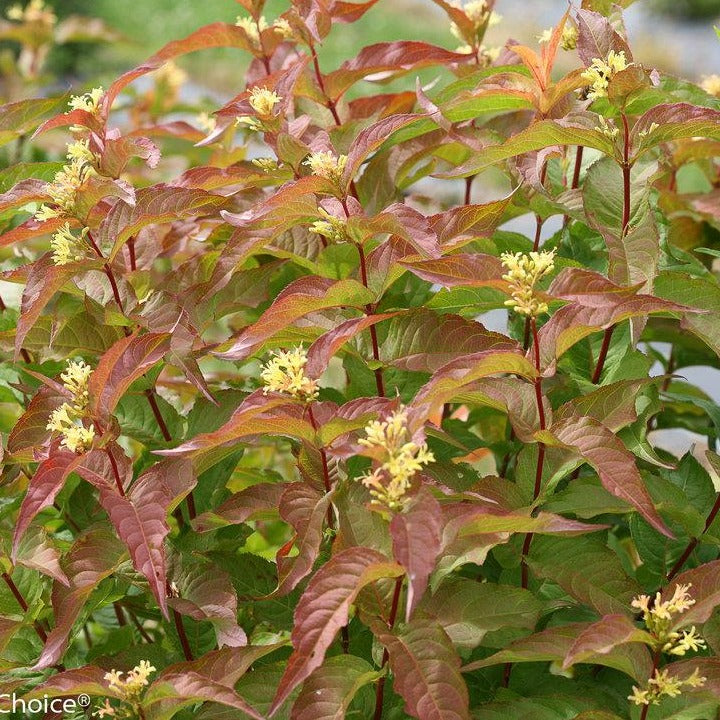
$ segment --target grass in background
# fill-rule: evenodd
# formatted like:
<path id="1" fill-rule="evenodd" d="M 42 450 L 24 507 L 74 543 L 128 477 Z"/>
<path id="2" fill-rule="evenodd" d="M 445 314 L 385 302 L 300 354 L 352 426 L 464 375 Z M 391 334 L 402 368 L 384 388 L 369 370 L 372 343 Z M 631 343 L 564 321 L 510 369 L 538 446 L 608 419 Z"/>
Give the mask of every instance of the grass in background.
<path id="1" fill-rule="evenodd" d="M 127 38 L 127 42 L 100 48 L 88 56 L 86 47 L 78 57 L 76 71 L 82 77 L 94 78 L 105 75 L 109 78 L 138 63 L 171 40 L 183 37 L 202 25 L 217 21 L 232 22 L 244 10 L 232 0 L 144 0 L 138 6 L 112 0 L 74 0 L 67 5 L 77 12 L 102 18 Z M 443 15 L 430 2 L 424 6 L 415 0 L 395 0 L 380 3 L 355 24 L 336 27 L 319 50 L 323 70 L 332 70 L 351 58 L 363 47 L 371 43 L 396 40 L 422 40 L 447 47 L 457 44 Z M 223 94 L 239 92 L 243 84 L 242 74 L 247 66 L 248 56 L 244 53 L 231 50 L 212 49 L 181 58 L 177 63 L 188 70 L 194 79 L 201 78 L 204 85 Z M 286 0 L 269 0 L 265 15 L 271 21 L 289 7 Z M 61 5 L 65 15 L 65 3 L 55 2 L 56 6 Z"/>

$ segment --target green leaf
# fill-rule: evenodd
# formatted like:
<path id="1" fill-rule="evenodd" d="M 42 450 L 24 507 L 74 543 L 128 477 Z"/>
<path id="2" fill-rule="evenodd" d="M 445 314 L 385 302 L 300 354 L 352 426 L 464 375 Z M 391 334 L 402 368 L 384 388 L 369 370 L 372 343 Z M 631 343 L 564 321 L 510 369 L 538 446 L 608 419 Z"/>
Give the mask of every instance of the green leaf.
<path id="1" fill-rule="evenodd" d="M 481 644 L 485 633 L 512 628 L 533 630 L 543 608 L 542 602 L 527 589 L 492 583 L 479 583 L 474 580 L 458 577 L 445 579 L 437 590 L 421 604 L 420 611 L 436 618 L 457 648 L 472 649 Z"/>
<path id="2" fill-rule="evenodd" d="M 587 626 L 585 623 L 572 623 L 565 625 L 553 627 L 512 643 L 506 648 L 484 659 L 473 662 L 463 667 L 463 672 L 467 673 L 482 668 L 505 663 L 544 662 L 562 662 Z M 637 644 L 619 645 L 608 652 L 597 652 L 592 657 L 592 663 L 617 669 L 640 682 L 645 682 L 652 672 L 652 662 L 649 650 Z"/>
<path id="3" fill-rule="evenodd" d="M 561 120 L 541 120 L 511 137 L 502 144 L 486 148 L 479 152 L 469 161 L 452 171 L 440 174 L 440 177 L 465 177 L 476 174 L 503 160 L 554 145 L 570 145 L 594 148 L 611 157 L 615 155 L 614 145 L 600 130 L 596 129 L 597 122 L 594 115 L 579 113 L 572 117 Z"/>
<path id="4" fill-rule="evenodd" d="M 342 720 L 356 695 L 361 688 L 376 681 L 382 673 L 374 669 L 366 660 L 350 655 L 341 655 L 326 659 L 322 666 L 313 672 L 306 681 L 292 708 L 291 720 Z"/>
<path id="5" fill-rule="evenodd" d="M 460 659 L 452 647 L 449 637 L 434 620 L 416 619 L 394 632 L 379 629 L 373 629 L 379 640 L 388 650 L 390 668 L 393 674 L 393 687 L 405 700 L 405 711 L 419 720 L 469 720 L 468 705 L 469 701 L 467 688 L 460 673 Z"/>
<path id="6" fill-rule="evenodd" d="M 579 601 L 590 606 L 600 615 L 617 614 L 631 615 L 630 604 L 633 597 L 640 593 L 640 587 L 624 570 L 619 558 L 597 536 L 587 535 L 579 538 L 549 537 L 535 537 L 532 544 L 528 564 L 537 577 L 547 579 L 560 585 L 565 592 Z"/>

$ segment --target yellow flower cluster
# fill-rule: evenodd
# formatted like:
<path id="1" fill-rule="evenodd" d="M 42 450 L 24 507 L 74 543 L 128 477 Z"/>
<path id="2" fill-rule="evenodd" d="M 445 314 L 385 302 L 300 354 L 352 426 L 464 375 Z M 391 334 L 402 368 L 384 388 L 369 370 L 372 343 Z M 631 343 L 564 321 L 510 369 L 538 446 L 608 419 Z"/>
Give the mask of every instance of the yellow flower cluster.
<path id="1" fill-rule="evenodd" d="M 52 258 L 55 265 L 60 266 L 73 262 L 82 260 L 85 256 L 85 245 L 83 240 L 88 232 L 88 228 L 83 228 L 80 238 L 76 236 L 71 232 L 69 223 L 66 222 L 57 232 L 53 234 L 50 243 L 53 253 Z"/>
<path id="2" fill-rule="evenodd" d="M 310 232 L 324 237 L 334 242 L 342 242 L 348 240 L 347 231 L 347 224 L 345 220 L 333 216 L 322 208 L 318 208 L 319 212 L 323 219 L 313 222 L 309 228 Z"/>
<path id="3" fill-rule="evenodd" d="M 137 717 L 136 710 L 144 688 L 148 685 L 148 678 L 157 669 L 144 659 L 140 664 L 128 672 L 125 679 L 123 679 L 123 672 L 114 670 L 104 675 L 104 679 L 108 682 L 109 689 L 120 694 L 123 700 L 131 705 L 133 709 L 114 708 L 106 698 L 104 705 L 93 714 L 99 718 L 110 717 L 127 719 Z"/>
<path id="4" fill-rule="evenodd" d="M 105 674 L 104 678 L 107 682 L 110 689 L 129 698 L 137 697 L 141 690 L 148 685 L 148 677 L 157 669 L 147 661 L 142 660 L 139 665 L 128 672 L 126 679 L 122 679 L 123 672 L 114 670 Z"/>
<path id="5" fill-rule="evenodd" d="M 6 14 L 9 19 L 20 22 L 33 23 L 40 23 L 51 26 L 57 22 L 57 17 L 49 6 L 46 6 L 44 0 L 30 0 L 29 4 L 24 8 L 18 4 L 13 5 L 7 10 Z"/>
<path id="6" fill-rule="evenodd" d="M 62 217 L 73 214 L 75 208 L 77 194 L 82 188 L 89 176 L 95 173 L 93 166 L 85 159 L 78 157 L 74 157 L 56 174 L 52 182 L 47 184 L 45 189 L 52 201 L 57 207 L 53 208 L 43 204 L 35 213 L 35 220 L 44 221 L 58 217 Z M 80 143 L 72 143 L 68 149 L 68 153 L 76 154 L 80 152 Z"/>
<path id="7" fill-rule="evenodd" d="M 686 585 L 679 584 L 675 588 L 673 595 L 669 600 L 662 601 L 661 592 L 656 594 L 654 603 L 648 595 L 641 595 L 632 600 L 632 606 L 641 611 L 643 615 L 643 620 L 648 630 L 655 640 L 655 648 L 676 656 L 684 656 L 689 649 L 695 651 L 705 647 L 705 641 L 697 634 L 694 626 L 688 631 L 677 632 L 670 629 L 675 616 L 683 613 L 695 604 L 695 600 L 689 595 L 690 584 Z"/>
<path id="8" fill-rule="evenodd" d="M 579 33 L 577 27 L 571 23 L 566 23 L 563 29 L 561 37 L 560 44 L 563 50 L 570 51 L 576 49 L 579 36 Z M 537 36 L 538 42 L 542 44 L 550 42 L 553 32 L 553 28 L 549 28 L 542 33 L 541 35 Z"/>
<path id="9" fill-rule="evenodd" d="M 312 174 L 323 177 L 335 183 L 339 183 L 344 172 L 348 157 L 344 155 L 337 156 L 329 151 L 314 152 L 304 160 L 303 164 L 310 168 Z"/>
<path id="10" fill-rule="evenodd" d="M 282 38 L 287 40 L 295 38 L 296 34 L 289 21 L 284 18 L 277 18 L 273 24 L 273 28 L 280 34 Z"/>
<path id="11" fill-rule="evenodd" d="M 199 127 L 207 133 L 212 133 L 216 128 L 217 124 L 217 120 L 215 117 L 204 111 L 196 116 L 195 120 Z"/>
<path id="12" fill-rule="evenodd" d="M 69 144 L 67 148 L 67 163 L 55 176 L 52 183 L 46 184 L 46 192 L 57 207 L 53 208 L 43 204 L 35 213 L 35 220 L 44 221 L 58 217 L 72 215 L 75 209 L 77 193 L 81 190 L 88 177 L 96 173 L 94 165 L 97 161 L 97 156 L 89 149 L 89 139 L 79 139 Z M 69 105 L 72 110 L 83 110 L 96 116 L 100 109 L 100 103 L 104 94 L 104 89 L 100 87 L 79 96 L 74 96 L 69 100 Z M 71 132 L 84 132 L 85 128 L 78 126 L 71 126 Z"/>
<path id="13" fill-rule="evenodd" d="M 501 257 L 503 265 L 510 271 L 502 277 L 510 284 L 511 299 L 505 300 L 505 305 L 513 308 L 517 313 L 532 317 L 536 317 L 548 311 L 548 305 L 535 297 L 535 285 L 541 278 L 554 271 L 554 264 L 555 250 L 549 251 L 532 252 L 528 254 L 518 253 L 504 253 Z"/>
<path id="14" fill-rule="evenodd" d="M 480 45 L 477 51 L 479 60 L 484 62 L 487 65 L 497 60 L 502 50 L 502 47 L 494 47 L 488 48 L 484 45 Z M 465 44 L 458 46 L 455 50 L 455 52 L 461 54 L 471 54 L 475 52 L 475 49 L 470 45 Z"/>
<path id="15" fill-rule="evenodd" d="M 275 351 L 272 358 L 265 364 L 261 373 L 261 378 L 265 386 L 264 393 L 277 392 L 289 394 L 293 397 L 308 402 L 316 398 L 318 394 L 318 386 L 317 381 L 310 379 L 305 373 L 305 367 L 307 363 L 307 353 L 301 345 L 289 351 Z"/>
<path id="16" fill-rule="evenodd" d="M 256 49 L 261 49 L 260 34 L 271 27 L 275 31 L 284 39 L 294 39 L 296 34 L 288 20 L 284 18 L 278 18 L 270 26 L 264 16 L 260 16 L 257 22 L 251 17 L 238 16 L 235 24 L 243 29 L 253 45 Z"/>
<path id="17" fill-rule="evenodd" d="M 172 96 L 176 96 L 183 84 L 188 80 L 188 74 L 173 61 L 169 61 L 164 64 L 154 73 L 154 77 L 156 85 L 166 88 Z"/>
<path id="18" fill-rule="evenodd" d="M 83 420 L 87 413 L 89 396 L 88 391 L 88 381 L 93 369 L 81 360 L 79 361 L 69 361 L 65 372 L 60 375 L 65 387 L 73 396 L 72 403 L 64 402 L 51 413 L 46 429 L 62 435 L 61 445 L 65 447 L 72 452 L 83 453 L 90 447 L 95 436 L 94 426 L 90 424 L 87 428 L 83 424 Z"/>
<path id="19" fill-rule="evenodd" d="M 671 629 L 676 616 L 682 614 L 696 603 L 689 593 L 690 585 L 677 584 L 671 598 L 663 602 L 661 592 L 656 594 L 654 601 L 648 595 L 641 595 L 633 599 L 632 606 L 641 611 L 646 628 L 652 636 L 654 649 L 676 656 L 683 656 L 689 651 L 696 651 L 706 647 L 705 641 L 698 635 L 694 626 L 690 630 L 678 631 Z M 633 686 L 633 694 L 628 698 L 634 703 L 640 705 L 658 704 L 662 696 L 674 697 L 680 694 L 683 687 L 701 687 L 706 679 L 700 676 L 697 670 L 688 678 L 684 680 L 669 676 L 667 670 L 656 670 L 643 691 Z"/>
<path id="20" fill-rule="evenodd" d="M 89 139 L 81 139 L 68 144 L 66 157 L 71 163 L 74 161 L 83 162 L 91 165 L 97 162 L 97 157 L 89 148 Z"/>
<path id="21" fill-rule="evenodd" d="M 624 51 L 616 52 L 611 50 L 608 55 L 607 59 L 594 58 L 590 66 L 581 75 L 590 87 L 587 97 L 591 100 L 595 100 L 603 97 L 607 97 L 609 84 L 613 77 L 618 73 L 626 69 L 628 65 Z"/>
<path id="22" fill-rule="evenodd" d="M 410 486 L 412 477 L 424 466 L 434 461 L 434 456 L 425 443 L 419 445 L 411 440 L 407 424 L 407 411 L 402 407 L 383 421 L 372 421 L 365 428 L 366 437 L 359 440 L 359 444 L 369 449 L 381 465 L 374 470 L 358 479 L 370 490 L 370 494 L 383 505 L 392 510 L 402 509 L 404 504 L 403 500 Z"/>
<path id="23" fill-rule="evenodd" d="M 254 87 L 251 91 L 249 99 L 249 103 L 259 116 L 265 118 L 271 116 L 274 108 L 282 99 L 279 95 L 265 87 Z"/>
<path id="24" fill-rule="evenodd" d="M 263 157 L 257 158 L 251 160 L 252 164 L 264 171 L 265 173 L 273 172 L 279 169 L 280 165 L 278 161 L 274 158 L 270 157 Z"/>
<path id="25" fill-rule="evenodd" d="M 684 687 L 695 688 L 704 686 L 706 678 L 700 677 L 697 669 L 685 680 L 669 676 L 669 669 L 656 669 L 654 675 L 649 679 L 647 687 L 642 690 L 634 686 L 628 699 L 637 705 L 658 705 L 663 696 L 676 697 L 680 695 Z"/>
<path id="26" fill-rule="evenodd" d="M 612 141 L 618 136 L 620 131 L 618 127 L 614 126 L 610 126 L 605 117 L 601 115 L 599 117 L 599 125 L 595 129 L 603 134 Z"/>
<path id="27" fill-rule="evenodd" d="M 707 93 L 716 97 L 720 97 L 720 75 L 716 74 L 711 74 L 713 75 L 705 76 L 699 86 Z"/>
<path id="28" fill-rule="evenodd" d="M 260 34 L 268 28 L 268 24 L 264 16 L 260 17 L 257 22 L 251 17 L 246 17 L 238 16 L 235 24 L 243 29 L 255 48 L 260 48 Z"/>
<path id="29" fill-rule="evenodd" d="M 477 36 L 484 28 L 494 26 L 501 22 L 502 16 L 490 9 L 486 0 L 472 0 L 463 6 L 460 2 L 451 3 L 456 7 L 462 10 L 471 21 L 474 27 L 474 35 Z M 458 26 L 453 22 L 450 29 L 453 35 L 461 40 L 467 40 Z"/>
<path id="30" fill-rule="evenodd" d="M 78 96 L 72 96 L 69 102 L 70 110 L 83 110 L 94 115 L 98 115 L 100 108 L 100 104 L 105 92 L 102 87 L 97 87 L 88 92 Z"/>

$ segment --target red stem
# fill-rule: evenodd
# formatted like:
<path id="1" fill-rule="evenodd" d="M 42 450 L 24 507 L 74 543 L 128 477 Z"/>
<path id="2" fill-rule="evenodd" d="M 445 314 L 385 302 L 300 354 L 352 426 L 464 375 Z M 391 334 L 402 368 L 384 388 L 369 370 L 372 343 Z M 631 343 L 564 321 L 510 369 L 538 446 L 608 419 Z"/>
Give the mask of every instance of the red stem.
<path id="1" fill-rule="evenodd" d="M 172 611 L 174 622 L 183 651 L 184 656 L 187 661 L 191 661 L 194 659 L 183 623 L 181 615 L 174 609 Z"/>
<path id="2" fill-rule="evenodd" d="M 331 492 L 331 486 L 327 456 L 323 448 L 318 448 L 320 453 L 323 471 L 323 480 L 326 493 Z M 315 432 L 317 432 L 318 428 L 314 415 L 311 404 L 307 404 L 308 414 L 312 426 Z M 327 512 L 327 524 L 330 529 L 334 528 L 334 519 L 331 505 L 329 504 Z"/>
<path id="3" fill-rule="evenodd" d="M 579 182 L 582 165 L 584 146 L 577 146 L 571 189 L 575 189 L 579 186 Z M 563 227 L 566 227 L 570 219 L 569 215 L 565 214 L 563 221 Z"/>
<path id="4" fill-rule="evenodd" d="M 31 359 L 29 354 L 25 348 L 20 348 L 20 354 L 26 364 L 31 364 Z M 7 308 L 7 307 L 2 298 L 0 296 L 0 312 L 4 312 Z"/>
<path id="5" fill-rule="evenodd" d="M 706 519 L 704 529 L 700 536 L 691 540 L 681 556 L 667 575 L 668 583 L 676 576 L 699 543 L 700 537 L 702 537 L 712 524 L 720 510 L 720 495 L 719 493 L 712 508 Z"/>
<path id="6" fill-rule="evenodd" d="M 170 442 L 172 437 L 163 418 L 156 400 L 153 389 L 147 388 L 145 393 L 158 426 L 163 437 L 166 442 Z M 110 282 L 115 300 L 121 313 L 125 314 L 122 304 L 116 280 L 112 269 L 108 263 L 104 261 L 104 270 Z M 191 519 L 196 518 L 196 512 L 192 492 L 190 492 L 186 498 L 187 507 Z M 91 233 L 88 232 L 87 237 L 94 251 L 100 259 L 105 260 L 104 256 L 95 241 Z M 123 326 L 123 330 L 126 336 L 130 336 L 130 332 L 127 327 Z M 180 514 L 178 521 L 179 523 L 182 517 Z M 133 254 L 130 258 L 134 257 L 134 249 Z"/>
<path id="7" fill-rule="evenodd" d="M 362 245 L 358 243 L 357 245 L 360 263 L 361 279 L 363 284 L 367 289 L 368 285 L 367 267 L 366 258 Z M 375 326 L 371 325 L 369 329 L 370 333 L 372 347 L 373 357 L 376 362 L 380 363 L 379 343 Z M 385 397 L 385 389 L 382 368 L 378 367 L 374 371 L 378 396 Z M 365 309 L 367 315 L 371 315 L 375 309 L 368 305 Z"/>
<path id="8" fill-rule="evenodd" d="M 630 132 L 626 113 L 621 114 L 624 132 L 623 161 L 621 165 L 623 176 L 623 211 L 620 240 L 622 241 L 628 233 L 631 213 L 631 171 L 632 165 L 630 161 Z M 593 384 L 598 384 L 601 376 L 612 336 L 615 326 L 611 326 L 605 330 L 603 342 L 597 364 L 592 379 Z"/>
<path id="9" fill-rule="evenodd" d="M 310 43 L 310 47 L 313 63 L 315 73 L 319 88 L 326 99 L 326 106 L 330 111 L 337 126 L 342 124 L 337 111 L 335 103 L 328 95 L 325 86 L 323 77 L 319 65 L 317 53 L 314 44 Z"/>
<path id="10" fill-rule="evenodd" d="M 536 229 L 533 246 L 533 251 L 538 252 L 539 246 L 541 236 L 541 232 L 543 224 L 543 221 L 539 215 L 535 215 L 536 223 Z"/>
<path id="11" fill-rule="evenodd" d="M 471 191 L 473 182 L 476 176 L 472 175 L 465 179 L 465 186 L 464 205 L 469 205 L 471 201 Z"/>
<path id="12" fill-rule="evenodd" d="M 145 630 L 139 620 L 132 611 L 128 610 L 128 613 L 133 623 L 137 629 L 143 640 L 147 643 L 152 643 L 153 641 L 149 634 Z"/>
<path id="13" fill-rule="evenodd" d="M 28 611 L 28 605 L 21 592 L 7 572 L 2 572 L 2 577 L 24 613 Z M 44 644 L 47 640 L 47 635 L 45 631 L 38 621 L 33 621 L 33 627 L 36 633 Z"/>
<path id="14" fill-rule="evenodd" d="M 115 479 L 116 485 L 121 496 L 125 497 L 125 492 L 123 486 L 120 476 L 116 461 L 110 449 L 106 449 L 107 455 L 110 461 Z"/>
<path id="15" fill-rule="evenodd" d="M 162 416 L 154 394 L 152 390 L 148 388 L 145 392 L 159 428 L 163 437 L 166 442 L 171 442 L 172 437 Z"/>
<path id="16" fill-rule="evenodd" d="M 592 384 L 598 384 L 602 373 L 607 356 L 615 326 L 613 325 L 605 330 L 602 345 L 598 359 L 592 378 Z"/>
<path id="17" fill-rule="evenodd" d="M 111 286 L 114 298 L 119 308 L 120 312 L 124 314 L 123 307 L 116 280 L 111 268 L 93 237 L 89 231 L 86 236 L 94 251 L 98 257 L 103 260 L 103 268 Z"/>
<path id="18" fill-rule="evenodd" d="M 653 678 L 657 670 L 661 656 L 661 650 L 657 650 L 654 654 L 653 661 L 653 666 L 650 674 L 650 678 Z M 643 705 L 639 720 L 646 720 L 646 719 L 650 706 L 648 703 L 647 705 Z"/>
<path id="19" fill-rule="evenodd" d="M 388 627 L 392 630 L 395 624 L 398 610 L 403 581 L 403 576 L 399 576 L 396 581 L 392 602 L 390 616 L 388 620 Z M 376 695 L 375 710 L 373 720 L 382 720 L 384 699 L 384 694 L 386 675 L 379 679 L 376 691 Z M 383 653 L 381 664 L 381 670 L 386 666 L 389 659 L 389 653 L 386 647 Z"/>
<path id="20" fill-rule="evenodd" d="M 541 431 L 546 429 L 546 419 L 543 401 L 542 388 L 542 379 L 539 374 L 541 370 L 541 364 L 537 325 L 536 320 L 533 316 L 530 320 L 530 326 L 533 339 L 534 361 L 538 376 L 534 382 L 536 401 Z M 541 441 L 538 445 L 538 453 L 534 489 L 534 502 L 538 499 L 541 491 L 546 447 Z M 529 580 L 526 559 L 529 552 L 533 537 L 533 533 L 527 533 L 523 544 L 521 564 L 521 586 L 527 589 Z"/>
<path id="21" fill-rule="evenodd" d="M 622 162 L 624 196 L 623 209 L 623 215 L 621 231 L 621 239 L 627 235 L 630 218 L 631 204 L 631 165 L 629 156 L 630 152 L 630 146 L 629 127 L 627 117 L 624 112 L 621 114 L 624 131 L 623 164 Z"/>
<path id="22" fill-rule="evenodd" d="M 127 243 L 129 255 L 130 263 L 130 267 L 131 271 L 135 271 L 137 268 L 136 264 L 135 243 L 135 238 L 130 238 Z"/>
<path id="23" fill-rule="evenodd" d="M 271 69 L 269 59 L 266 54 L 264 45 L 262 37 L 262 30 L 260 26 L 260 22 L 259 18 L 255 18 L 255 22 L 257 29 L 260 48 L 262 54 L 261 58 L 267 75 L 271 75 Z"/>
<path id="24" fill-rule="evenodd" d="M 124 615 L 122 608 L 117 601 L 113 603 L 113 607 L 115 614 L 118 623 L 120 627 L 127 625 L 127 620 Z"/>

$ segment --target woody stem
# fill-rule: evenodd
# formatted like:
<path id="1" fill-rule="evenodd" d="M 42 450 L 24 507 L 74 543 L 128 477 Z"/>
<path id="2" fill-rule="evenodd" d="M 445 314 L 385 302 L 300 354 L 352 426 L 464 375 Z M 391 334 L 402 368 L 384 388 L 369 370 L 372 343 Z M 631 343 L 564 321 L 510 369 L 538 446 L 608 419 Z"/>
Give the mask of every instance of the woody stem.
<path id="1" fill-rule="evenodd" d="M 103 260 L 104 265 L 103 269 L 110 283 L 115 300 L 121 313 L 125 315 L 116 279 L 113 271 L 93 237 L 92 233 L 88 232 L 87 237 L 90 244 L 99 259 Z M 146 388 L 145 394 L 156 422 L 165 442 L 171 442 L 172 438 L 158 405 L 154 390 L 150 388 Z M 194 500 L 192 492 L 187 495 L 186 501 L 190 518 L 193 519 L 196 515 Z M 126 337 L 131 334 L 128 328 L 123 325 L 123 331 Z M 131 256 L 134 260 L 134 247 Z"/>
<path id="2" fill-rule="evenodd" d="M 541 431 L 546 429 L 546 419 L 543 401 L 540 352 L 536 319 L 531 317 L 530 324 L 533 341 L 534 358 L 535 368 L 538 374 L 534 382 L 535 393 L 540 427 Z M 539 442 L 538 449 L 533 501 L 537 500 L 541 491 L 546 447 L 544 443 Z M 533 533 L 527 533 L 523 544 L 521 566 L 521 587 L 527 588 L 529 579 L 526 559 L 532 542 Z"/>
<path id="3" fill-rule="evenodd" d="M 667 575 L 667 582 L 671 581 L 680 571 L 692 553 L 699 543 L 700 538 L 709 528 L 720 510 L 720 495 L 719 493 L 712 508 L 706 519 L 704 529 L 700 536 L 691 540 L 683 553 Z"/>
<path id="4" fill-rule="evenodd" d="M 24 613 L 28 611 L 29 606 L 21 592 L 10 576 L 7 572 L 2 572 L 3 579 Z M 36 633 L 44 644 L 47 640 L 47 634 L 40 624 L 36 621 L 33 622 L 33 627 Z"/>
<path id="5" fill-rule="evenodd" d="M 623 241 L 629 230 L 631 211 L 631 171 L 632 165 L 630 161 L 630 131 L 626 113 L 621 113 L 624 134 L 623 159 L 621 165 L 623 177 L 623 210 L 620 234 L 620 240 Z M 605 329 L 601 350 L 592 378 L 592 384 L 598 384 L 600 380 L 606 359 L 615 325 Z"/>
<path id="6" fill-rule="evenodd" d="M 657 670 L 659 663 L 661 655 L 661 650 L 657 650 L 654 654 L 653 659 L 653 666 L 650 675 L 649 679 L 653 678 Z M 642 709 L 639 720 L 646 720 L 650 705 L 648 704 L 644 704 Z"/>
<path id="7" fill-rule="evenodd" d="M 396 579 L 390 614 L 388 621 L 388 627 L 392 630 L 395 624 L 403 582 L 403 575 Z M 386 676 L 382 676 L 378 681 L 376 692 L 375 710 L 373 720 L 381 720 L 383 715 L 384 692 L 385 686 Z M 381 669 L 385 668 L 389 659 L 389 653 L 386 647 L 383 652 L 381 663 Z"/>

